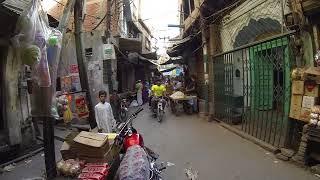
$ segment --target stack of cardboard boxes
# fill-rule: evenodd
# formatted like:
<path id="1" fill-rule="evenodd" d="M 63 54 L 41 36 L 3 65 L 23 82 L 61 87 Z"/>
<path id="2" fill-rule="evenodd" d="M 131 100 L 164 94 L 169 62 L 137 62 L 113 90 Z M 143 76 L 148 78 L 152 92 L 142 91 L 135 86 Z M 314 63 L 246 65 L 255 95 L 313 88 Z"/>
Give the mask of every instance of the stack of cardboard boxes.
<path id="1" fill-rule="evenodd" d="M 306 76 L 308 80 L 293 80 L 292 83 L 292 94 L 291 98 L 290 115 L 291 118 L 303 121 L 308 123 L 310 119 L 311 108 L 314 106 L 319 104 L 319 85 L 316 80 L 310 79 L 308 78 L 307 70 L 306 72 L 307 76 Z"/>
<path id="2" fill-rule="evenodd" d="M 118 148 L 120 147 L 114 146 L 111 148 L 110 144 L 114 144 L 114 138 L 113 134 L 108 134 L 88 132 L 83 131 L 79 133 L 71 133 L 63 144 L 60 150 L 62 156 L 64 160 L 71 159 L 75 159 L 77 158 L 86 162 L 109 162 L 116 158 L 119 154 L 118 153 Z"/>

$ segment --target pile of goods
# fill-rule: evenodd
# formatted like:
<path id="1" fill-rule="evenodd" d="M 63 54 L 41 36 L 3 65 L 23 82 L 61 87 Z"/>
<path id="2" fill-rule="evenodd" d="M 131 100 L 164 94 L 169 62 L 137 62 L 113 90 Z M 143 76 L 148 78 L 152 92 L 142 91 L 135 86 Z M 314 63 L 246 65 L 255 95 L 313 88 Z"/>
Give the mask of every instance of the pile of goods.
<path id="1" fill-rule="evenodd" d="M 320 126 L 320 106 L 315 106 L 311 109 L 310 118 L 310 124 L 317 126 Z"/>
<path id="2" fill-rule="evenodd" d="M 175 99 L 181 99 L 185 98 L 185 94 L 183 93 L 184 92 L 178 91 L 174 93 L 170 96 L 170 98 Z"/>
<path id="3" fill-rule="evenodd" d="M 86 167 L 82 169 L 81 174 L 77 177 L 81 180 L 86 180 L 90 179 L 99 180 L 104 180 L 108 176 L 110 167 L 109 166 L 107 163 L 89 163 L 84 166 Z"/>
<path id="4" fill-rule="evenodd" d="M 84 161 L 81 161 L 73 159 L 70 159 L 65 161 L 63 160 L 59 161 L 57 164 L 57 169 L 59 174 L 64 176 L 75 177 L 79 174 L 84 167 L 85 163 Z"/>
<path id="5" fill-rule="evenodd" d="M 72 177 L 76 177 L 81 173 L 78 179 L 98 179 L 96 180 L 104 179 L 108 175 L 109 169 L 108 163 L 109 164 L 115 159 L 119 157 L 119 151 L 117 146 L 111 146 L 113 147 L 110 151 L 110 144 L 114 143 L 114 140 L 116 136 L 114 133 L 97 133 L 82 131 L 81 133 L 73 132 L 68 135 L 60 150 L 63 159 L 57 165 L 59 174 L 65 176 Z"/>

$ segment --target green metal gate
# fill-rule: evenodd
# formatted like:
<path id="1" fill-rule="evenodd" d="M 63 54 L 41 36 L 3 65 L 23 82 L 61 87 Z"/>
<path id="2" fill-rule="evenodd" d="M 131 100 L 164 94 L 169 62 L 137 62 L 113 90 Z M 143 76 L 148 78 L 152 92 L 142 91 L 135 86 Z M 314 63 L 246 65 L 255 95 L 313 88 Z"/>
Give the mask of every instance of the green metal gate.
<path id="1" fill-rule="evenodd" d="M 287 131 L 290 102 L 290 93 L 291 87 L 290 74 L 291 70 L 289 45 L 289 35 L 278 37 L 266 41 L 257 43 L 240 48 L 218 55 L 213 58 L 213 74 L 215 114 L 216 118 L 226 123 L 234 125 L 247 133 L 276 147 L 283 146 L 286 139 Z"/>

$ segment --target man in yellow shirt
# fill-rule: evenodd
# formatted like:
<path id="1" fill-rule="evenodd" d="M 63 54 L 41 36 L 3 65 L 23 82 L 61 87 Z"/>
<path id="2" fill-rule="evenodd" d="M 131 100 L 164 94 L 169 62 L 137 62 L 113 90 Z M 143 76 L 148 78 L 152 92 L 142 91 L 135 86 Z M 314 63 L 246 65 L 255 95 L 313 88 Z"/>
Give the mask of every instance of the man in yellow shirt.
<path id="1" fill-rule="evenodd" d="M 165 85 L 162 85 L 160 80 L 157 80 L 155 86 L 154 84 L 151 88 L 151 92 L 153 97 L 151 103 L 152 110 L 155 110 L 156 109 L 156 105 L 160 97 L 164 97 L 165 95 L 166 89 Z"/>

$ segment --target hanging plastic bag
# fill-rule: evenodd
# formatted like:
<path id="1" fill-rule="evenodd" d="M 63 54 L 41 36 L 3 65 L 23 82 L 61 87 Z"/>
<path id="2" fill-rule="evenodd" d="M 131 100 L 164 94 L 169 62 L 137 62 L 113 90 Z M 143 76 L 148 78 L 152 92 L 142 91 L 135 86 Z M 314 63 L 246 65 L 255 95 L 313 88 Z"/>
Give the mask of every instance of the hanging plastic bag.
<path id="1" fill-rule="evenodd" d="M 72 120 L 72 118 L 73 116 L 69 105 L 68 105 L 66 110 L 63 115 L 64 122 L 67 123 L 71 122 Z"/>
<path id="2" fill-rule="evenodd" d="M 30 8 L 25 11 L 19 18 L 16 29 L 18 30 L 17 34 L 12 40 L 14 47 L 17 48 L 19 54 L 22 62 L 32 67 L 32 72 L 33 79 L 37 82 L 39 87 L 51 87 L 51 80 L 47 58 L 47 41 L 51 33 L 51 29 L 49 28 L 47 18 L 45 13 L 40 9 L 40 0 L 33 0 L 29 3 L 31 4 Z"/>
<path id="3" fill-rule="evenodd" d="M 318 50 L 316 54 L 314 59 L 317 66 L 320 67 L 320 50 Z"/>
<path id="4" fill-rule="evenodd" d="M 55 90 L 56 84 L 55 78 L 56 80 L 57 78 L 57 74 L 60 57 L 61 47 L 62 39 L 62 35 L 59 31 L 55 30 L 52 30 L 51 34 L 49 35 L 47 51 L 47 58 L 50 71 L 50 75 L 52 80 L 52 84 L 53 90 Z"/>

